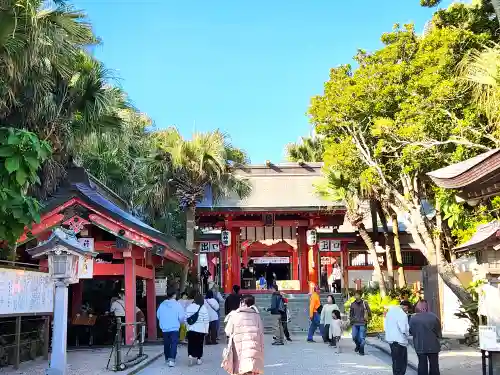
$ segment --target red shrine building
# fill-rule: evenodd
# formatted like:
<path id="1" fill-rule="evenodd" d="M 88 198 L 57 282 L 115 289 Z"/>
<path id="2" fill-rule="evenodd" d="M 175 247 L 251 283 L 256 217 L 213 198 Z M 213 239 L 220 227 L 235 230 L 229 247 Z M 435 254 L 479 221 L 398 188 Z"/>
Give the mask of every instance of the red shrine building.
<path id="1" fill-rule="evenodd" d="M 157 335 L 155 276 L 155 269 L 161 267 L 165 261 L 186 265 L 192 260 L 192 253 L 174 239 L 147 225 L 129 212 L 126 202 L 89 174 L 83 168 L 75 167 L 68 171 L 67 179 L 44 204 L 40 223 L 33 226 L 30 233 L 25 233 L 18 241 L 18 259 L 22 262 L 33 262 L 24 250 L 35 246 L 49 236 L 52 228 L 61 226 L 74 231 L 80 241 L 98 254 L 96 259 L 81 259 L 79 263 L 79 283 L 70 285 L 70 318 L 82 311 L 82 300 L 92 305 L 95 315 L 105 316 L 110 307 L 110 299 L 121 292 L 125 293 L 125 323 L 134 323 L 136 319 L 136 309 L 145 293 L 145 302 L 141 307 L 146 318 L 147 332 L 148 339 L 156 339 Z M 134 339 L 134 327 L 129 324 L 126 328 L 126 342 L 131 343 Z M 48 270 L 46 262 L 39 265 L 42 270 Z M 137 293 L 146 284 L 142 296 Z"/>
<path id="2" fill-rule="evenodd" d="M 247 281 L 241 271 L 253 260 L 254 278 L 264 277 L 269 270 L 274 274 L 280 289 L 291 293 L 309 293 L 314 286 L 321 285 L 321 273 L 331 275 L 334 263 L 340 264 L 342 271 L 342 287 L 356 288 L 357 279 L 361 286 L 373 280 L 373 265 L 362 240 L 352 228 L 344 224 L 346 210 L 342 202 L 326 202 L 316 195 L 314 186 L 320 180 L 322 163 L 312 163 L 304 164 L 292 163 L 276 164 L 268 163 L 264 165 L 255 165 L 236 171 L 249 180 L 253 188 L 250 196 L 242 200 L 235 197 L 212 202 L 209 195 L 197 206 L 196 219 L 201 233 L 196 238 L 201 266 L 207 268 L 213 280 L 221 285 L 226 293 L 230 293 L 232 286 L 236 284 L 254 293 L 267 292 L 260 289 L 256 282 Z M 411 241 L 407 235 L 403 240 L 403 263 L 409 284 L 421 280 L 421 268 L 426 262 L 419 250 L 411 246 Z M 313 246 L 307 246 L 307 232 L 312 229 L 317 230 L 317 243 Z M 221 243 L 221 231 L 229 231 L 230 245 L 225 247 Z M 385 256 L 381 252 L 379 261 L 385 270 Z"/>

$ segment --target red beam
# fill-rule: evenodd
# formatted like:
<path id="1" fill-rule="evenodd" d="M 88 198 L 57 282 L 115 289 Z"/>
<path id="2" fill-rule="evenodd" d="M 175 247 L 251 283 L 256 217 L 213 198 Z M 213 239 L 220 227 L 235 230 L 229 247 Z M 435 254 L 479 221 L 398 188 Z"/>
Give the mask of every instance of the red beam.
<path id="1" fill-rule="evenodd" d="M 305 219 L 300 219 L 296 220 L 276 220 L 275 223 L 276 226 L 289 227 L 293 227 L 306 226 L 309 224 L 309 220 Z"/>
<path id="2" fill-rule="evenodd" d="M 91 222 L 100 227 L 104 227 L 110 231 L 115 235 L 123 238 L 129 241 L 142 247 L 148 248 L 152 248 L 154 245 L 141 235 L 135 232 L 131 231 L 121 223 L 117 223 L 99 215 L 91 214 L 89 218 Z M 118 233 L 121 231 L 125 232 L 122 234 Z"/>
<path id="3" fill-rule="evenodd" d="M 128 227 L 124 224 L 112 219 L 106 215 L 100 212 L 91 206 L 79 199 L 75 198 L 76 202 L 86 208 L 95 212 L 109 221 L 117 225 L 121 226 L 125 228 L 131 232 L 138 234 L 145 238 L 153 241 L 157 243 L 166 247 L 166 249 L 163 256 L 178 263 L 184 264 L 189 262 L 189 258 L 171 250 L 168 244 L 160 240 L 154 238 L 150 236 L 139 232 L 133 229 Z"/>
<path id="4" fill-rule="evenodd" d="M 32 236 L 36 236 L 53 227 L 57 225 L 63 221 L 65 215 L 59 214 L 55 214 L 48 217 L 43 220 L 38 224 L 34 224 L 31 229 L 25 228 L 24 234 L 19 238 L 18 243 L 22 243 L 28 240 L 27 232 L 31 232 Z"/>
<path id="5" fill-rule="evenodd" d="M 347 266 L 347 270 L 374 270 L 374 267 L 372 266 Z M 422 266 L 403 266 L 403 269 L 406 270 L 421 270 L 422 268 Z M 387 267 L 385 266 L 381 266 L 381 270 L 386 271 L 387 269 Z M 397 269 L 398 267 L 399 266 L 395 264 L 392 268 Z"/>
<path id="6" fill-rule="evenodd" d="M 229 221 L 227 225 L 226 226 L 227 229 L 237 228 L 246 227 L 261 227 L 265 226 L 263 221 L 243 220 L 238 220 L 240 221 Z"/>
<path id="7" fill-rule="evenodd" d="M 136 265 L 135 268 L 136 272 L 136 276 L 148 280 L 153 278 L 154 276 L 153 270 L 148 268 Z"/>
<path id="8" fill-rule="evenodd" d="M 118 264 L 100 263 L 94 262 L 93 275 L 96 276 L 123 276 L 124 274 L 124 264 Z"/>
<path id="9" fill-rule="evenodd" d="M 114 241 L 96 241 L 94 244 L 94 250 L 98 252 L 107 253 L 113 253 L 117 251 L 116 246 L 116 242 Z"/>

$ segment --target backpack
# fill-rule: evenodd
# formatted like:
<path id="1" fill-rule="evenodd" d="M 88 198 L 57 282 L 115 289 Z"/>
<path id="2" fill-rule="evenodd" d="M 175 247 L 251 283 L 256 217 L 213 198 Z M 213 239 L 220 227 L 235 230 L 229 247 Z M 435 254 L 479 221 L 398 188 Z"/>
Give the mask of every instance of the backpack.
<path id="1" fill-rule="evenodd" d="M 191 326 L 195 324 L 197 321 L 199 317 L 199 313 L 202 306 L 200 306 L 197 311 L 193 315 L 189 316 L 186 320 L 187 324 Z"/>

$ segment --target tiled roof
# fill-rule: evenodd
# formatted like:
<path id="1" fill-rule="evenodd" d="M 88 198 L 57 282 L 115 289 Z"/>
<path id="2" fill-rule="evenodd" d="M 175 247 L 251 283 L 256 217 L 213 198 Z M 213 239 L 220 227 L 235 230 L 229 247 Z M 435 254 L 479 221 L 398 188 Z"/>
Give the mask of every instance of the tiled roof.
<path id="1" fill-rule="evenodd" d="M 500 154 L 500 149 L 495 149 L 458 163 L 427 173 L 427 174 L 438 186 L 446 188 L 458 188 L 463 187 L 487 175 L 495 168 L 499 168 L 500 166 L 496 159 Z"/>
<path id="2" fill-rule="evenodd" d="M 213 204 L 209 190 L 202 202 L 197 205 L 197 209 L 221 208 L 237 210 L 280 209 L 292 210 L 297 209 L 310 209 L 332 207 L 343 207 L 342 202 L 327 202 L 316 195 L 314 186 L 321 178 L 321 171 L 322 163 L 313 163 L 301 166 L 296 163 L 288 163 L 269 166 L 261 165 L 250 166 L 244 170 L 237 170 L 238 174 L 249 180 L 252 186 L 252 192 L 250 196 L 242 200 L 235 196 L 223 199 Z"/>
<path id="3" fill-rule="evenodd" d="M 500 221 L 496 220 L 486 224 L 479 225 L 476 232 L 470 240 L 454 248 L 454 251 L 458 251 L 473 250 L 473 249 L 481 246 L 486 243 L 489 239 L 495 236 L 500 229 Z"/>

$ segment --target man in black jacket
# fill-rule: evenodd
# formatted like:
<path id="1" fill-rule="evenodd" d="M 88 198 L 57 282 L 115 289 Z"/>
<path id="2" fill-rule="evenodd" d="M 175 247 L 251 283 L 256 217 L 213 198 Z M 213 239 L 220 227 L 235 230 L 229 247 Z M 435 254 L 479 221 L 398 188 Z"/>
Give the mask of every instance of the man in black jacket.
<path id="1" fill-rule="evenodd" d="M 240 290 L 240 286 L 236 285 L 234 285 L 232 289 L 233 289 L 233 293 L 232 293 L 226 298 L 225 303 L 225 315 L 227 316 L 231 312 L 236 310 L 240 307 L 241 299 L 241 295 L 239 294 Z"/>
<path id="2" fill-rule="evenodd" d="M 272 288 L 273 292 L 271 300 L 271 306 L 268 310 L 271 314 L 275 320 L 274 335 L 275 340 L 271 345 L 284 345 L 284 332 L 282 322 L 282 314 L 285 313 L 285 307 L 283 297 L 279 291 L 278 287 L 275 283 Z"/>

